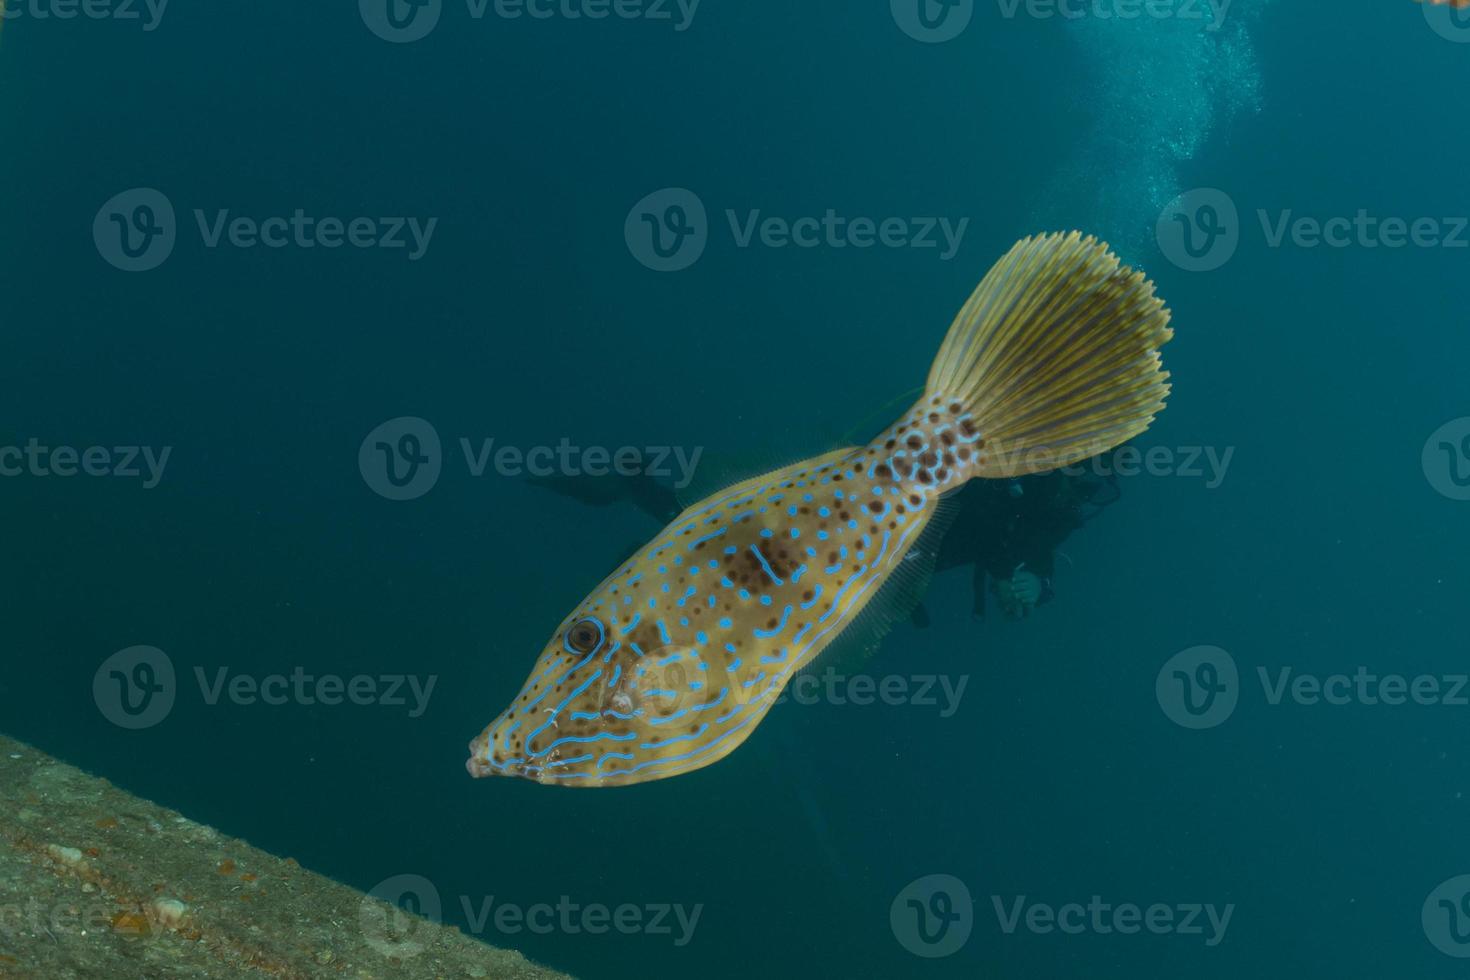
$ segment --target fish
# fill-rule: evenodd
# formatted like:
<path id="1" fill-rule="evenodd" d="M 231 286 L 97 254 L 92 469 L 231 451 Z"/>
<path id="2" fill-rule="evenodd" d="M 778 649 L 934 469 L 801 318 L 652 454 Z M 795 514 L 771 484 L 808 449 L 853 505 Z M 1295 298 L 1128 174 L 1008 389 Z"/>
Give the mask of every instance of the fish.
<path id="1" fill-rule="evenodd" d="M 841 638 L 883 629 L 920 574 L 927 530 L 941 528 L 944 498 L 973 479 L 1009 479 L 1072 465 L 1114 447 L 1146 430 L 1164 406 L 1170 387 L 1159 349 L 1173 337 L 1169 312 L 1145 274 L 1122 264 L 1105 243 L 1075 231 L 1020 239 L 985 275 L 950 325 L 917 402 L 868 443 L 838 448 L 729 486 L 691 505 L 598 585 L 558 625 L 513 701 L 470 743 L 466 769 L 474 777 L 505 776 L 570 787 L 621 787 L 690 773 L 723 759 L 750 737 L 790 681 Z"/>

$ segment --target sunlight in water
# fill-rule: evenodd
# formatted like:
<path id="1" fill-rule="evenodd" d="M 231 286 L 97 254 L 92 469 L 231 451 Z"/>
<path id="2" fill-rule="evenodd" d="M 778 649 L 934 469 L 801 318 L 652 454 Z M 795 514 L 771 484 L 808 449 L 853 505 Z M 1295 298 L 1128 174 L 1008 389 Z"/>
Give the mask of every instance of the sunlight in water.
<path id="1" fill-rule="evenodd" d="M 1118 19 L 1081 18 L 1066 25 L 1086 62 L 1085 82 L 1075 88 L 1091 117 L 1091 131 L 1078 139 L 1075 155 L 1063 162 L 1046 190 L 1033 223 L 1042 226 L 1066 224 L 1065 216 L 1089 215 L 1086 228 L 1112 242 L 1124 259 L 1139 262 L 1150 255 L 1152 225 L 1163 206 L 1181 191 L 1180 164 L 1192 159 L 1212 135 L 1226 136 L 1233 119 L 1260 109 L 1261 83 L 1251 32 L 1270 0 L 1234 0 L 1223 15 L 1212 14 L 1210 4 L 1196 4 L 1197 17 Z"/>

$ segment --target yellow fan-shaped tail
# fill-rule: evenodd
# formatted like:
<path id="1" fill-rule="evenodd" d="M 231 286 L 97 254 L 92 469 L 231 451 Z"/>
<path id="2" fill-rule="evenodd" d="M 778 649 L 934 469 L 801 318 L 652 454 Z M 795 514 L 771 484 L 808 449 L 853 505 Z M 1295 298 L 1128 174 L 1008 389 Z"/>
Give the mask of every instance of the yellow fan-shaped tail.
<path id="1" fill-rule="evenodd" d="M 1059 468 L 1103 452 L 1144 431 L 1162 408 L 1169 390 L 1158 349 L 1172 337 L 1168 312 L 1144 275 L 1122 264 L 1103 242 L 1074 232 L 1022 239 L 992 267 L 952 324 L 927 380 L 927 395 L 960 402 L 983 443 L 975 477 L 1007 477 Z"/>

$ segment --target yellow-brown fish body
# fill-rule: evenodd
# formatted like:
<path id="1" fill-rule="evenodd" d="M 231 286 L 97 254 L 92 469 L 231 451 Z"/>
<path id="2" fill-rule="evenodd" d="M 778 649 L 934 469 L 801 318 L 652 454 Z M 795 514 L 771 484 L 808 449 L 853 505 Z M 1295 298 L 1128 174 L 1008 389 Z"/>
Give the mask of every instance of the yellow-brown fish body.
<path id="1" fill-rule="evenodd" d="M 1062 466 L 1114 446 L 1146 427 L 1167 391 L 1156 350 L 1169 336 L 1166 313 L 1143 277 L 1119 265 L 1104 247 L 1074 234 L 1023 240 L 991 271 L 952 326 L 919 403 L 869 445 L 836 450 L 731 486 L 689 508 L 599 586 L 563 621 L 514 703 L 471 744 L 470 773 L 517 776 L 570 786 L 610 786 L 662 778 L 699 768 L 723 758 L 749 736 L 794 675 L 848 629 L 887 583 L 906 574 L 905 559 L 935 515 L 941 495 L 974 477 L 1007 476 Z"/>

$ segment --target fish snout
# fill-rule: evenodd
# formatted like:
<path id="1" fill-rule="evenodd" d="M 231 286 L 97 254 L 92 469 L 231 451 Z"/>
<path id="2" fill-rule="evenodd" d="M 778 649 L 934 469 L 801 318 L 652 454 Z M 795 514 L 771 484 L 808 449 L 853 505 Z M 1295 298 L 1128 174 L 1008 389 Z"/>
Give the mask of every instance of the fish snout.
<path id="1" fill-rule="evenodd" d="M 473 778 L 480 778 L 495 775 L 496 771 L 491 763 L 491 758 L 488 749 L 488 733 L 483 733 L 469 743 L 469 757 L 466 761 L 466 769 Z"/>
<path id="2" fill-rule="evenodd" d="M 494 776 L 527 777 L 525 760 L 517 758 L 509 758 L 504 748 L 490 748 L 493 743 L 492 735 L 495 729 L 491 727 L 469 743 L 469 757 L 466 761 L 466 768 L 471 777 L 480 778 Z"/>

